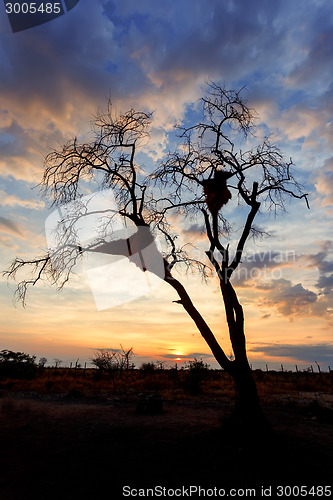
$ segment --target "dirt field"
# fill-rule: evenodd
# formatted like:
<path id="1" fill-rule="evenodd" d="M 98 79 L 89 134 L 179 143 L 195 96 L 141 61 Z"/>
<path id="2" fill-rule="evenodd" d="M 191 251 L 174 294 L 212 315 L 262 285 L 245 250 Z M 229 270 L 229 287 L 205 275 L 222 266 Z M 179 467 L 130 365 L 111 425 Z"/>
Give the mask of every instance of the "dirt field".
<path id="1" fill-rule="evenodd" d="M 0 394 L 0 441 L 1 445 L 0 466 L 0 500 L 23 499 L 122 498 L 122 488 L 126 485 L 135 488 L 162 486 L 176 488 L 193 485 L 209 488 L 255 488 L 256 497 L 260 497 L 261 486 L 281 485 L 298 486 L 331 485 L 333 465 L 332 451 L 333 447 L 333 395 L 308 392 L 293 394 L 277 394 L 265 397 L 263 403 L 264 412 L 276 431 L 277 440 L 245 452 L 233 432 L 230 416 L 233 405 L 232 398 L 225 396 L 213 398 L 202 395 L 194 399 L 163 402 L 163 413 L 154 415 L 137 414 L 136 409 L 137 401 L 133 398 L 112 398 L 96 401 L 73 394 L 69 395 L 36 394 L 3 390 Z"/>

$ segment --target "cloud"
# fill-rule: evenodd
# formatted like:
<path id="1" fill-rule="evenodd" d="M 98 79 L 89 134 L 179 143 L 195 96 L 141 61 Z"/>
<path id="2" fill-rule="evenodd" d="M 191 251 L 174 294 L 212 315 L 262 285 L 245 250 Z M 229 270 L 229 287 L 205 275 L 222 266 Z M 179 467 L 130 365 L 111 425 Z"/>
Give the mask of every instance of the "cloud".
<path id="1" fill-rule="evenodd" d="M 176 354 L 165 353 L 167 354 L 160 354 L 159 356 L 164 358 L 173 360 L 177 359 L 177 358 L 182 360 L 206 358 L 211 358 L 215 357 L 213 355 L 208 353 L 204 353 L 192 352 L 193 353 L 183 354 L 185 355 L 179 354 L 179 355 L 175 353 Z"/>
<path id="2" fill-rule="evenodd" d="M 232 279 L 234 285 L 241 287 L 257 286 L 256 284 L 258 280 L 281 279 L 283 273 L 282 269 L 285 267 L 293 267 L 298 258 L 294 250 L 273 250 L 269 248 L 268 250 L 261 252 L 244 252 L 241 263 L 234 273 Z"/>
<path id="3" fill-rule="evenodd" d="M 325 161 L 324 166 L 319 170 L 318 175 L 317 181 L 315 185 L 317 192 L 321 195 L 322 199 L 322 206 L 333 206 L 333 156 Z"/>
<path id="4" fill-rule="evenodd" d="M 45 247 L 45 239 L 44 235 L 36 234 L 29 229 L 24 225 L 13 220 L 5 217 L 0 217 L 0 247 L 4 247 L 11 250 L 15 251 L 22 250 L 24 244 L 24 252 L 26 257 L 29 250 L 34 249 L 34 252 L 37 248 L 39 252 Z M 14 240 L 16 239 L 21 240 L 20 244 Z"/>
<path id="5" fill-rule="evenodd" d="M 312 108 L 303 103 L 291 107 L 281 115 L 280 127 L 291 141 L 299 138 L 311 136 L 320 126 L 324 120 L 323 119 L 326 113 L 322 110 Z"/>
<path id="6" fill-rule="evenodd" d="M 10 219 L 2 217 L 0 217 L 0 231 L 20 238 L 24 238 L 24 230 L 20 224 L 18 224 Z"/>
<path id="7" fill-rule="evenodd" d="M 10 175 L 18 179 L 24 179 L 32 182 L 35 175 L 40 172 L 40 166 L 42 162 L 42 158 L 38 151 L 39 147 L 37 139 L 33 139 L 31 130 L 27 132 L 16 122 L 12 118 L 10 124 L 0 129 L 0 141 L 2 153 L 0 160 L 0 175 L 4 177 Z"/>
<path id="8" fill-rule="evenodd" d="M 306 54 L 305 58 L 298 64 L 295 67 L 288 76 L 288 82 L 294 86 L 301 87 L 308 83 L 313 84 L 313 79 L 327 80 L 330 76 L 330 68 L 327 66 L 333 57 L 333 33 L 330 25 L 329 29 L 325 30 L 322 18 L 321 23 L 322 28 L 320 32 L 314 33 L 315 40 L 311 42 L 311 47 L 308 46 L 305 50 Z"/>
<path id="9" fill-rule="evenodd" d="M 80 5 L 70 14 L 45 25 L 15 35 L 6 33 L 0 34 L 0 45 L 6 48 L 0 55 L 1 80 L 0 85 L 1 102 L 0 117 L 2 143 L 1 174 L 31 181 L 33 173 L 39 173 L 43 155 L 58 143 L 64 143 L 68 133 L 82 135 L 89 129 L 89 121 L 99 105 L 103 105 L 112 91 L 112 99 L 116 102 L 120 99 L 135 95 L 135 89 L 144 87 L 131 59 L 123 53 L 115 38 L 113 23 L 105 16 L 102 2 L 81 0 Z M 111 71 L 110 61 L 117 65 L 119 59 L 123 70 L 118 74 Z M 147 78 L 142 74 L 142 81 Z"/>
<path id="10" fill-rule="evenodd" d="M 296 143 L 295 148 L 296 156 L 300 150 L 308 152 L 309 157 L 300 157 L 298 163 L 307 168 L 307 161 L 312 170 L 323 152 L 327 153 L 331 153 L 332 121 L 332 109 L 328 102 L 331 97 L 322 95 L 316 96 L 311 95 L 307 96 L 305 94 L 300 102 L 295 94 L 292 104 L 291 102 L 287 107 L 277 105 L 281 98 L 278 94 L 282 92 L 280 87 L 277 91 L 271 90 L 271 95 L 267 95 L 265 91 L 261 91 L 261 86 L 257 86 L 251 96 L 251 104 L 259 114 L 260 119 L 274 134 L 274 139 L 284 143 L 287 148 L 291 149 L 292 143 Z M 313 151 L 317 151 L 317 155 L 313 157 L 311 155 Z M 262 129 L 262 123 L 259 128 Z"/>
<path id="11" fill-rule="evenodd" d="M 14 251 L 16 252 L 19 248 L 19 246 L 17 244 L 13 243 L 12 238 L 2 235 L 0 237 L 0 247 L 5 247 L 9 249 L 14 252 Z M 1 225 L 0 228 L 1 230 Z"/>
<path id="12" fill-rule="evenodd" d="M 14 195 L 7 195 L 6 191 L 0 190 L 0 205 L 5 206 L 13 207 L 17 206 L 26 208 L 34 210 L 38 210 L 44 208 L 45 206 L 44 202 L 33 199 L 27 200 L 21 199 Z"/>
<path id="13" fill-rule="evenodd" d="M 333 344 L 325 343 L 319 344 L 301 344 L 297 345 L 287 344 L 259 344 L 249 348 L 249 352 L 263 353 L 264 355 L 281 358 L 286 358 L 290 360 L 296 360 L 301 362 L 314 363 L 315 361 L 327 365 L 332 365 L 333 361 Z"/>
<path id="14" fill-rule="evenodd" d="M 307 255 L 303 257 L 307 263 L 307 267 L 314 267 L 318 269 L 319 273 L 319 278 L 315 285 L 319 289 L 322 294 L 326 295 L 330 295 L 333 290 L 333 257 L 332 253 L 333 249 L 333 242 L 330 240 L 325 240 L 318 243 L 320 247 L 320 251 L 314 254 Z M 331 297 L 332 303 L 333 306 L 333 297 Z"/>
<path id="15" fill-rule="evenodd" d="M 201 239 L 206 238 L 203 225 L 196 223 L 195 223 L 187 227 L 183 228 L 182 231 L 185 234 L 189 236 L 192 236 L 198 239 L 198 238 Z"/>
<path id="16" fill-rule="evenodd" d="M 333 241 L 329 240 L 324 240 L 318 243 L 320 250 L 319 252 L 312 254 L 304 255 L 303 257 L 308 267 L 314 267 L 318 268 L 318 269 L 321 274 L 333 271 L 333 261 L 328 260 L 328 258 L 332 252 L 333 248 Z"/>
<path id="17" fill-rule="evenodd" d="M 329 49 L 321 51 L 316 47 L 324 47 L 329 31 L 321 28 L 327 16 L 325 5 L 309 5 L 305 8 L 294 7 L 287 1 L 271 2 L 256 0 L 250 8 L 247 0 L 224 2 L 199 0 L 194 4 L 189 0 L 175 4 L 169 1 L 157 3 L 147 0 L 133 6 L 132 1 L 112 2 L 82 0 L 71 13 L 45 25 L 12 36 L 7 19 L 1 19 L 2 26 L 0 62 L 1 75 L 0 92 L 2 99 L 0 110 L 0 125 L 3 137 L 8 137 L 0 164 L 1 174 L 31 181 L 39 175 L 43 155 L 58 143 L 63 143 L 69 134 L 85 134 L 89 128 L 89 119 L 110 96 L 117 112 L 131 107 L 155 109 L 155 121 L 149 153 L 154 161 L 159 160 L 167 144 L 166 130 L 170 130 L 175 122 L 184 117 L 188 106 L 201 96 L 204 82 L 211 79 L 218 80 L 260 82 L 260 94 L 266 89 L 272 105 L 281 89 L 281 79 L 276 81 L 276 67 L 280 68 L 282 73 L 290 75 L 288 86 L 297 80 L 296 74 L 306 73 L 304 48 L 313 45 L 312 61 L 318 61 L 318 52 L 324 69 L 324 60 L 330 68 Z M 322 123 L 322 114 L 312 108 L 299 105 L 290 110 L 283 111 L 284 118 L 280 126 L 293 138 L 309 133 Z M 282 111 L 275 105 L 274 124 Z M 302 54 L 303 70 L 298 66 Z"/>
<path id="18" fill-rule="evenodd" d="M 333 308 L 333 261 L 331 255 L 333 247 L 331 239 L 318 242 L 319 251 L 315 253 L 302 255 L 290 250 L 283 252 L 272 250 L 260 253 L 246 254 L 241 264 L 234 274 L 232 279 L 235 286 L 251 289 L 256 295 L 256 302 L 261 307 L 268 307 L 276 309 L 278 313 L 291 319 L 298 316 L 319 316 L 331 320 Z M 319 278 L 312 284 L 319 291 L 306 289 L 301 283 L 294 284 L 291 280 L 283 278 L 283 269 L 289 267 L 293 269 L 297 263 L 310 269 L 315 267 L 319 273 Z"/>
<path id="19" fill-rule="evenodd" d="M 331 294 L 333 289 L 333 274 L 332 274 L 328 276 L 320 276 L 318 281 L 315 286 L 322 290 L 322 293 L 326 295 Z"/>
<path id="20" fill-rule="evenodd" d="M 311 304 L 317 301 L 317 295 L 313 292 L 305 288 L 299 283 L 294 285 L 288 280 L 282 278 L 271 282 L 266 285 L 259 286 L 256 288 L 266 290 L 266 294 L 262 299 L 262 305 L 265 306 L 276 307 L 279 313 L 285 316 L 302 315 L 309 313 Z"/>

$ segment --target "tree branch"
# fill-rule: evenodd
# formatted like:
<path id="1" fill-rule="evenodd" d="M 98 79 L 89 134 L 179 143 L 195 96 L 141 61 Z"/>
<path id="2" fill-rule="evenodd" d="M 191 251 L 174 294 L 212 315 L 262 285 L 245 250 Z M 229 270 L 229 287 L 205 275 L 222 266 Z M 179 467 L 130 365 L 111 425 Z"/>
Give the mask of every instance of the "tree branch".
<path id="1" fill-rule="evenodd" d="M 201 315 L 193 304 L 186 290 L 182 284 L 169 273 L 167 271 L 165 281 L 173 287 L 176 291 L 184 308 L 196 325 L 201 334 L 209 346 L 216 359 L 223 369 L 227 371 L 231 370 L 232 363 L 225 354 L 223 350 L 217 341 L 213 333 Z"/>

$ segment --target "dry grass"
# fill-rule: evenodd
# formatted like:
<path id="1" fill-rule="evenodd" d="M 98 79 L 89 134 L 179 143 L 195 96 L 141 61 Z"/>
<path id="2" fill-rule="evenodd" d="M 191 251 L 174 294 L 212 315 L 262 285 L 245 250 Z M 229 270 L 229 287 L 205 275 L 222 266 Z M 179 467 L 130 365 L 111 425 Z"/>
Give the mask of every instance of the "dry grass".
<path id="1" fill-rule="evenodd" d="M 275 429 L 277 438 L 270 442 L 261 442 L 250 451 L 241 449 L 238 435 L 230 418 L 234 404 L 234 390 L 231 378 L 221 371 L 208 371 L 201 385 L 188 372 L 164 370 L 147 373 L 137 370 L 117 374 L 114 380 L 107 374 L 102 375 L 96 370 L 59 369 L 42 369 L 34 380 L 3 380 L 0 384 L 0 493 L 1 500 L 43 500 L 79 498 L 83 500 L 103 497 L 120 498 L 123 484 L 141 487 L 151 487 L 157 484 L 173 487 L 194 484 L 227 488 L 254 486 L 259 493 L 261 485 L 317 485 L 330 484 L 332 472 L 333 420 L 332 376 L 328 374 L 254 372 L 266 416 Z M 164 411 L 155 415 L 137 413 L 137 399 L 141 392 L 158 392 L 164 401 Z"/>
<path id="2" fill-rule="evenodd" d="M 207 398 L 216 399 L 225 397 L 232 398 L 234 394 L 234 386 L 231 378 L 227 373 L 217 370 L 209 370 L 199 377 L 185 370 L 158 370 L 148 373 L 138 370 L 129 370 L 113 374 L 103 373 L 94 369 L 85 369 L 44 368 L 38 372 L 37 377 L 32 380 L 17 380 L 7 379 L 0 382 L 0 389 L 7 390 L 11 392 L 23 392 L 36 393 L 42 395 L 65 395 L 78 398 L 106 399 L 115 397 L 132 399 L 140 393 L 152 392 L 160 394 L 164 399 L 173 401 L 199 398 L 203 396 Z M 333 375 L 328 373 L 315 374 L 307 372 L 292 373 L 288 372 L 267 372 L 256 370 L 254 374 L 260 396 L 264 398 L 269 395 L 280 394 L 296 394 L 303 392 L 331 393 L 333 385 Z"/>

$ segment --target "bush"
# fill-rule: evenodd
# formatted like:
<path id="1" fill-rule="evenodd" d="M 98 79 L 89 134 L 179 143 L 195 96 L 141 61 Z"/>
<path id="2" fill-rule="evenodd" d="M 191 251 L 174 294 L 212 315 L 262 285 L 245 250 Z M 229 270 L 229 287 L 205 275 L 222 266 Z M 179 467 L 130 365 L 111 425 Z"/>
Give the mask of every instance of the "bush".
<path id="1" fill-rule="evenodd" d="M 185 387 L 189 392 L 194 393 L 198 393 L 202 392 L 202 384 L 203 380 L 207 378 L 209 372 L 209 368 L 208 364 L 204 363 L 203 360 L 199 360 L 195 358 L 193 361 L 189 361 L 186 366 L 186 374 L 184 382 Z"/>
<path id="2" fill-rule="evenodd" d="M 145 362 L 147 363 L 142 363 L 139 369 L 140 369 L 140 372 L 145 376 L 150 375 L 156 372 L 157 368 L 156 364 L 152 362 Z"/>
<path id="3" fill-rule="evenodd" d="M 131 359 L 134 355 L 132 348 L 128 349 L 124 349 L 121 345 L 121 349 L 107 348 L 102 348 L 97 350 L 93 358 L 91 358 L 91 362 L 98 368 L 107 372 L 120 371 L 133 368 L 133 364 L 131 363 Z"/>
<path id="4" fill-rule="evenodd" d="M 31 356 L 28 354 L 20 352 L 16 352 L 8 350 L 2 350 L 0 353 L 0 379 L 12 378 L 13 379 L 32 379 L 36 376 L 37 366 L 35 362 L 36 356 Z"/>

